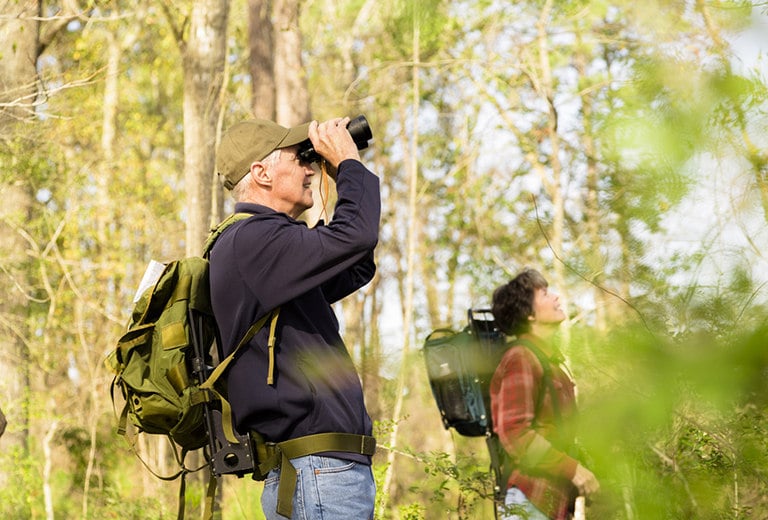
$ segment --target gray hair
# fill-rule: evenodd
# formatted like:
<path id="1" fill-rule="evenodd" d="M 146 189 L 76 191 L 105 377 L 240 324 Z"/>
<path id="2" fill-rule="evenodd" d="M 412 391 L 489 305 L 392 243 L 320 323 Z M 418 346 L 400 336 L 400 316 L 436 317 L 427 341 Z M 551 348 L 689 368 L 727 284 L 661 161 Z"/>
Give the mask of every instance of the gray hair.
<path id="1" fill-rule="evenodd" d="M 246 175 L 232 188 L 231 192 L 232 196 L 236 202 L 244 201 L 248 197 L 250 190 L 250 175 Z M 276 149 L 266 156 L 262 161 L 268 169 L 274 167 L 278 162 L 280 158 L 281 149 Z"/>

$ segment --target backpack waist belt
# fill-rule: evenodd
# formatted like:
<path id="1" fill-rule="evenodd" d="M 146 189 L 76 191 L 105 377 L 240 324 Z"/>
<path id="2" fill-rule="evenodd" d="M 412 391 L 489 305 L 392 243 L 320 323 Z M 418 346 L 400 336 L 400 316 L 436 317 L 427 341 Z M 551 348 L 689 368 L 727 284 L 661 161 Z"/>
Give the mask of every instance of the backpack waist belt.
<path id="1" fill-rule="evenodd" d="M 272 469 L 281 468 L 281 475 L 278 490 L 277 513 L 290 518 L 292 514 L 292 500 L 295 490 L 297 478 L 296 470 L 289 460 L 291 459 L 324 452 L 346 452 L 372 456 L 376 450 L 376 439 L 371 436 L 343 433 L 322 433 L 297 438 L 277 443 L 265 442 L 257 442 L 256 446 L 259 463 L 258 470 L 264 476 Z M 258 439 L 260 435 L 253 431 L 254 436 Z"/>

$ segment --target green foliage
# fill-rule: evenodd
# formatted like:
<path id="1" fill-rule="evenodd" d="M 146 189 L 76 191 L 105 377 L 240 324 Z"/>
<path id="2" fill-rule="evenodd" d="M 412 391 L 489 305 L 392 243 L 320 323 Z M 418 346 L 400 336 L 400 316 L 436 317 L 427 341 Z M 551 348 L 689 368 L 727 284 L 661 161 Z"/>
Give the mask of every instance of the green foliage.
<path id="1" fill-rule="evenodd" d="M 536 37 L 544 1 L 372 2 L 306 2 L 301 19 L 313 110 L 317 118 L 364 112 L 374 125 L 375 144 L 366 154 L 385 188 L 383 230 L 378 253 L 382 285 L 375 287 L 380 325 L 399 314 L 405 268 L 406 220 L 411 175 L 416 175 L 418 232 L 415 335 L 488 299 L 493 288 L 523 264 L 565 270 L 570 301 L 592 300 L 593 291 L 606 298 L 581 315 L 567 348 L 582 398 L 582 440 L 603 483 L 604 493 L 590 507 L 593 518 L 671 518 L 763 518 L 768 516 L 766 481 L 766 305 L 759 241 L 723 251 L 708 241 L 682 251 L 669 251 L 663 237 L 665 218 L 703 184 L 702 156 L 752 179 L 744 195 L 734 196 L 721 220 L 736 220 L 765 202 L 754 187 L 765 187 L 766 83 L 762 70 L 737 69 L 727 41 L 748 26 L 754 7 L 750 2 L 556 1 L 544 24 L 551 82 L 547 85 Z M 141 490 L 145 470 L 113 434 L 114 421 L 105 396 L 92 391 L 107 386 L 102 356 L 114 342 L 147 259 L 178 257 L 184 242 L 182 102 L 184 98 L 178 43 L 160 4 L 122 1 L 78 4 L 78 15 L 48 42 L 38 66 L 40 95 L 24 124 L 13 124 L 14 139 L 0 142 L 0 189 L 4 195 L 20 190 L 30 202 L 8 210 L 3 220 L 20 240 L 0 254 L 8 294 L 21 295 L 23 308 L 3 309 L 3 332 L 23 344 L 29 388 L 19 408 L 29 423 L 10 425 L 2 443 L 28 429 L 25 446 L 2 450 L 7 485 L 0 489 L 0 513 L 7 518 L 45 518 L 43 484 L 50 483 L 56 517 L 80 517 L 87 487 L 88 518 L 173 518 L 177 486 L 163 483 Z M 484 445 L 445 436 L 422 377 L 409 382 L 388 518 L 492 518 Z M 234 2 L 230 27 L 230 78 L 225 119 L 250 112 L 246 3 Z M 223 518 L 251 518 L 259 512 L 257 484 L 246 479 L 225 485 Z M 110 148 L 103 143 L 108 54 L 114 43 L 120 51 L 116 134 Z M 378 337 L 381 376 L 397 363 L 398 338 Z M 389 438 L 393 386 L 384 381 L 378 439 Z M 52 442 L 52 472 L 44 476 L 42 442 L 55 414 L 61 425 Z M 383 448 L 373 464 L 381 501 L 387 451 Z M 172 21 L 183 29 L 188 2 L 170 5 Z M 714 275 L 704 273 L 711 257 L 727 259 L 727 268 Z M 552 243 L 558 210 L 564 211 L 562 247 Z M 600 310 L 607 313 L 608 330 L 588 330 Z M 704 200 L 685 218 L 695 222 L 712 209 Z M 190 507 L 200 504 L 202 488 L 189 487 Z M 549 132 L 551 109 L 557 111 L 557 131 Z M 416 28 L 420 64 L 412 64 Z M 43 36 L 60 21 L 43 20 Z M 16 352 L 8 339 L 2 353 Z"/>
<path id="2" fill-rule="evenodd" d="M 90 445 L 90 438 L 88 432 L 82 427 L 74 426 L 61 431 L 59 443 L 66 449 L 68 454 L 72 459 L 73 476 L 76 481 L 75 483 L 77 487 L 82 487 L 82 478 L 85 474 L 86 467 L 88 462 L 87 457 Z M 80 481 L 77 482 L 78 476 Z"/>
<path id="3" fill-rule="evenodd" d="M 478 457 L 477 453 L 458 454 L 454 456 L 444 452 L 412 453 L 408 450 L 407 455 L 418 461 L 423 468 L 424 478 L 415 480 L 409 487 L 410 496 L 420 497 L 420 501 L 400 506 L 400 512 L 407 518 L 442 518 L 473 519 L 479 517 L 492 508 L 493 492 L 493 481 L 487 462 L 487 457 Z"/>
<path id="4" fill-rule="evenodd" d="M 403 520 L 423 520 L 426 508 L 417 504 L 409 504 L 400 506 L 398 510 L 400 515 L 399 517 Z"/>
<path id="5" fill-rule="evenodd" d="M 646 330 L 616 330 L 604 340 L 593 340 L 588 352 L 574 350 L 576 379 L 581 382 L 582 412 L 580 420 L 581 440 L 602 483 L 602 492 L 594 507 L 604 515 L 630 505 L 639 518 L 723 518 L 736 509 L 750 511 L 758 517 L 766 513 L 764 501 L 752 495 L 752 490 L 764 488 L 764 476 L 759 468 L 765 467 L 765 454 L 755 446 L 755 441 L 768 433 L 768 422 L 760 414 L 765 412 L 765 404 L 755 400 L 758 395 L 765 395 L 764 375 L 768 367 L 765 351 L 767 334 L 765 327 L 746 333 L 737 333 L 724 337 L 706 332 L 675 340 L 650 335 Z"/>
<path id="6" fill-rule="evenodd" d="M 100 440 L 98 451 L 102 458 L 101 464 L 106 478 L 105 482 L 93 482 L 99 491 L 92 493 L 89 503 L 89 517 L 94 519 L 105 518 L 129 518 L 135 520 L 146 518 L 171 519 L 176 517 L 178 502 L 178 481 L 168 482 L 161 481 L 149 474 L 147 469 L 138 462 L 135 454 L 128 447 L 111 429 L 108 437 Z M 200 493 L 193 484 L 188 483 L 189 494 L 194 495 Z M 150 484 L 145 489 L 145 482 Z"/>
<path id="7" fill-rule="evenodd" d="M 221 520 L 264 520 L 264 516 L 260 505 L 260 501 L 262 485 L 246 477 L 242 479 L 232 477 L 223 479 L 223 486 L 221 502 L 222 508 L 218 512 L 220 515 Z"/>
<path id="8" fill-rule="evenodd" d="M 389 3 L 384 29 L 387 34 L 391 35 L 393 46 L 389 48 L 389 59 L 394 60 L 409 59 L 414 49 L 414 36 L 418 32 L 418 46 L 420 59 L 429 60 L 438 52 L 440 52 L 446 43 L 445 36 L 450 33 L 450 25 L 452 20 L 446 16 L 447 3 L 441 0 L 431 0 L 420 2 L 412 2 L 401 0 L 397 0 Z"/>
<path id="9" fill-rule="evenodd" d="M 4 468 L 12 468 L 8 478 L 8 485 L 0 487 L 0 513 L 5 518 L 31 518 L 41 490 L 38 468 L 38 461 L 32 457 L 23 455 L 16 449 L 4 451 L 0 460 Z"/>

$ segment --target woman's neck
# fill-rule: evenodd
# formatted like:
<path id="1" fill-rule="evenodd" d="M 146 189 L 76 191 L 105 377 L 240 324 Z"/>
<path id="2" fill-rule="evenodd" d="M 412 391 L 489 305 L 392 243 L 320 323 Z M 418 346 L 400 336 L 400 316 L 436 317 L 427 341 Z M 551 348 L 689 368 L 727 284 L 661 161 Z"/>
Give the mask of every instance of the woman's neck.
<path id="1" fill-rule="evenodd" d="M 553 343 L 553 340 L 558 328 L 556 324 L 541 324 L 534 321 L 530 327 L 529 333 L 539 338 L 549 344 Z"/>

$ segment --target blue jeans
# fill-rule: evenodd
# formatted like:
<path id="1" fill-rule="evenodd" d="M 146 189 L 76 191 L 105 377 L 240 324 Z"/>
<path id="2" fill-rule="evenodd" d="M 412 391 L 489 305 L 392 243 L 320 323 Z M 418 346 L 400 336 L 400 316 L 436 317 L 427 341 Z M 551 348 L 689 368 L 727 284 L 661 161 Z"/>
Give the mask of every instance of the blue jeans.
<path id="1" fill-rule="evenodd" d="M 522 491 L 515 487 L 510 487 L 507 491 L 505 498 L 505 508 L 500 508 L 500 516 L 501 520 L 549 520 L 547 516 L 538 509 L 530 502 Z"/>
<path id="2" fill-rule="evenodd" d="M 293 520 L 340 520 L 344 519 L 365 520 L 373 520 L 376 489 L 371 466 L 337 458 L 310 455 L 290 460 L 297 471 L 297 480 L 296 491 L 293 498 Z M 283 520 L 287 518 L 276 513 L 280 469 L 270 471 L 265 481 L 261 501 L 263 512 L 267 520 Z"/>

